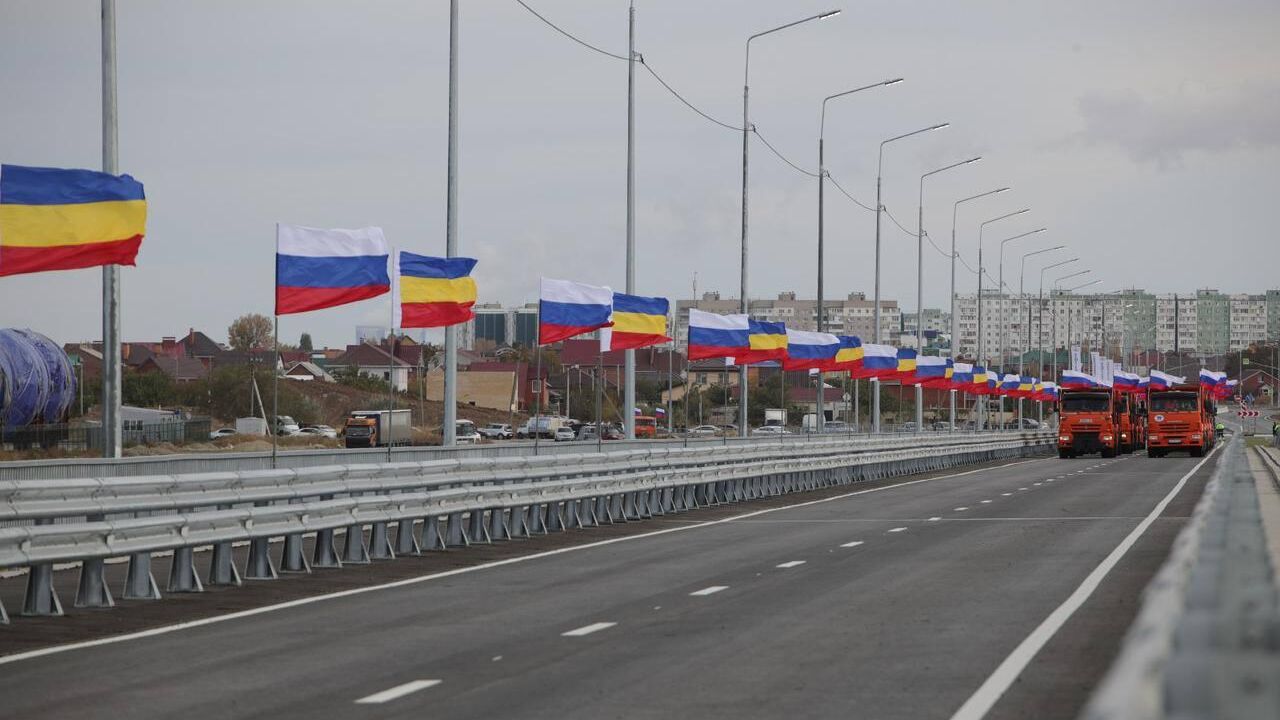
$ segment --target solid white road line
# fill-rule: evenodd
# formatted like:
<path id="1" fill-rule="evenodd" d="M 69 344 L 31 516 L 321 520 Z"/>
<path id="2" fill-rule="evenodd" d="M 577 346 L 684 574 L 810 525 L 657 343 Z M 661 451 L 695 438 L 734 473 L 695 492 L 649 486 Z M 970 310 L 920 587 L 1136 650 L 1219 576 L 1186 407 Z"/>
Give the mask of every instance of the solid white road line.
<path id="1" fill-rule="evenodd" d="M 905 527 L 897 527 L 889 530 L 886 532 L 892 533 L 896 533 L 905 531 L 909 528 Z"/>
<path id="2" fill-rule="evenodd" d="M 109 637 L 43 648 L 0 657 L 1 665 L 77 650 L 147 638 L 214 624 L 367 593 L 410 586 L 434 580 L 606 546 L 701 528 L 711 527 L 787 510 L 801 508 L 914 485 L 959 477 L 1026 464 L 1045 461 L 1031 459 L 1015 461 L 991 467 L 983 467 L 957 473 L 906 481 L 783 506 L 752 511 L 735 516 L 587 543 L 394 581 L 301 598 L 271 605 Z"/>
<path id="3" fill-rule="evenodd" d="M 859 546 L 865 543 L 862 541 L 853 541 L 848 543 L 842 544 L 840 547 L 850 548 Z"/>
<path id="4" fill-rule="evenodd" d="M 438 679 L 426 679 L 412 681 L 356 700 L 355 704 L 382 704 L 424 689 L 439 685 L 442 681 Z"/>
<path id="5" fill-rule="evenodd" d="M 1079 608 L 1086 602 L 1113 568 L 1119 563 L 1131 548 L 1185 486 L 1187 482 L 1217 451 L 1217 447 L 1180 479 L 1173 488 L 1134 529 L 1111 552 L 1084 580 L 1081 585 L 1016 647 L 963 705 L 956 712 L 950 720 L 981 720 L 1003 695 L 1035 657 Z"/>
<path id="6" fill-rule="evenodd" d="M 712 586 L 689 593 L 692 596 L 708 596 L 722 591 L 728 589 L 728 586 Z"/>
<path id="7" fill-rule="evenodd" d="M 967 511 L 969 508 L 966 506 L 960 506 L 962 507 L 958 507 L 954 508 L 954 511 L 957 512 Z"/>
<path id="8" fill-rule="evenodd" d="M 612 622 L 599 622 L 578 628 L 560 634 L 565 637 L 579 637 L 591 634 L 614 626 L 618 623 Z"/>
<path id="9" fill-rule="evenodd" d="M 794 567 L 807 563 L 803 560 L 793 560 L 776 565 L 777 568 L 781 568 L 785 569 Z"/>

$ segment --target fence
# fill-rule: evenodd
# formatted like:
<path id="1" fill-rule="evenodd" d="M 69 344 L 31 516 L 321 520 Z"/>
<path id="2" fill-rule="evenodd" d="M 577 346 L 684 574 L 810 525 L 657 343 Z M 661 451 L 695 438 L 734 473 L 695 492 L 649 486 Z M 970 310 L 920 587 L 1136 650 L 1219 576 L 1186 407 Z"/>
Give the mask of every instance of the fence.
<path id="1" fill-rule="evenodd" d="M 1241 438 L 1227 443 L 1221 460 L 1192 517 L 1175 542 L 1169 558 L 1144 593 L 1143 604 L 1113 666 L 1081 716 L 1086 720 L 1155 720 L 1159 718 L 1278 718 L 1280 713 L 1280 600 L 1268 554 L 1256 487 Z M 1280 467 L 1264 457 L 1276 479 L 1280 479 Z"/>
<path id="2" fill-rule="evenodd" d="M 160 590 L 150 571 L 152 553 L 173 551 L 168 592 L 199 592 L 205 584 L 239 584 L 242 577 L 232 561 L 232 542 L 250 542 L 244 578 L 275 579 L 278 570 L 301 571 L 479 542 L 487 542 L 684 511 L 699 507 L 950 467 L 961 464 L 1048 452 L 1055 438 L 1046 433 L 1007 433 L 994 436 L 941 435 L 931 438 L 880 438 L 862 443 L 836 438 L 804 443 L 682 446 L 669 443 L 616 452 L 543 456 L 436 459 L 432 461 L 107 479 L 0 481 L 0 520 L 19 525 L 0 529 L 0 568 L 30 568 L 23 615 L 58 615 L 63 610 L 52 584 L 53 563 L 82 563 L 76 606 L 100 607 L 114 604 L 102 574 L 105 558 L 130 557 L 124 597 L 159 599 Z M 193 549 L 212 545 L 208 574 L 203 582 L 194 567 Z M 269 539 L 284 537 L 279 563 L 272 557 Z M 334 532 L 346 528 L 343 552 L 338 554 Z M 311 562 L 304 555 L 304 535 L 314 539 Z"/>
<path id="3" fill-rule="evenodd" d="M 0 462 L 0 480 L 57 479 L 92 477 L 124 477 L 159 474 L 259 470 L 272 469 L 272 454 L 266 451 L 201 453 L 122 458 L 84 458 Z M 388 462 L 419 462 L 455 458 L 486 457 L 521 457 L 533 454 L 553 455 L 588 451 L 595 443 L 544 441 L 536 446 L 532 441 L 505 441 L 476 445 L 395 447 L 389 454 L 386 448 L 362 449 L 280 450 L 275 467 L 298 468 L 343 464 Z M 609 451 L 644 449 L 657 445 L 674 447 L 747 446 L 784 446 L 841 439 L 851 442 L 889 441 L 910 444 L 938 437 L 997 437 L 1005 433 L 1017 435 L 1019 431 L 990 431 L 976 434 L 972 431 L 926 432 L 917 433 L 886 433 L 874 435 L 864 433 L 764 435 L 745 437 L 689 437 L 664 439 L 605 441 L 602 450 Z"/>
<path id="4" fill-rule="evenodd" d="M 20 451 L 36 449 L 89 450 L 101 450 L 104 446 L 104 429 L 99 425 L 77 424 L 48 424 L 6 429 L 0 435 L 0 447 L 7 450 Z M 181 444 L 206 441 L 210 439 L 211 423 L 210 418 L 192 418 L 155 423 L 147 423 L 139 421 L 124 421 L 122 428 L 123 446 L 131 446 L 161 443 Z"/>

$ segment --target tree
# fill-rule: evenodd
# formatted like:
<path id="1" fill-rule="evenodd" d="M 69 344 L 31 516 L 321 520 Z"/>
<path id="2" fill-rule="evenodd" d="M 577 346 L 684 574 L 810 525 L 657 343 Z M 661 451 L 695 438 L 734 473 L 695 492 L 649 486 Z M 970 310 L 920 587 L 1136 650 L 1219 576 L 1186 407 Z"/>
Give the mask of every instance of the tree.
<path id="1" fill-rule="evenodd" d="M 270 318 L 260 314 L 250 313 L 237 318 L 228 328 L 228 342 L 235 351 L 246 352 L 266 348 L 272 344 L 273 334 L 273 326 Z"/>
<path id="2" fill-rule="evenodd" d="M 300 350 L 309 353 L 313 351 L 313 343 L 312 338 L 308 332 L 303 332 L 300 338 L 299 345 Z"/>

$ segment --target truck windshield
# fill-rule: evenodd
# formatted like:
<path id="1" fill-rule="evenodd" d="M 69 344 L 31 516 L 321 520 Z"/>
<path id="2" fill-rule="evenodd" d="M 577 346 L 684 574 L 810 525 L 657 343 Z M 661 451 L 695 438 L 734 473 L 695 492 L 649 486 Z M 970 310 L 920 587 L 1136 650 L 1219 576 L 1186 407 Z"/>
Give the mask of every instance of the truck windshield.
<path id="1" fill-rule="evenodd" d="M 1065 395 L 1062 400 L 1062 412 L 1066 413 L 1077 412 L 1108 412 L 1110 404 L 1110 399 L 1109 395 L 1101 393 L 1091 394 L 1073 394 Z"/>
<path id="2" fill-rule="evenodd" d="M 1198 410 L 1196 393 L 1183 392 L 1181 393 L 1165 393 L 1153 394 L 1150 399 L 1150 411 L 1159 412 L 1193 412 Z"/>
<path id="3" fill-rule="evenodd" d="M 367 426 L 350 426 L 346 428 L 346 434 L 351 437 L 365 437 L 371 434 L 371 428 Z"/>

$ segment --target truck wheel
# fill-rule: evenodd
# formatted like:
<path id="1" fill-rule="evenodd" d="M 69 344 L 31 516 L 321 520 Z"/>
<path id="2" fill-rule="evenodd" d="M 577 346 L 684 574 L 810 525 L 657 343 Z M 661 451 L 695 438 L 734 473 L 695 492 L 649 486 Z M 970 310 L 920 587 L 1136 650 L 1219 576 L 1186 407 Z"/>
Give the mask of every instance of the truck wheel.
<path id="1" fill-rule="evenodd" d="M 1101 458 L 1108 459 L 1115 458 L 1117 454 L 1116 450 L 1111 448 L 1104 448 L 1101 452 Z"/>
<path id="2" fill-rule="evenodd" d="M 1162 457 L 1164 453 L 1162 451 L 1152 448 L 1154 449 L 1148 449 L 1147 456 L 1150 458 L 1158 458 Z"/>
<path id="3" fill-rule="evenodd" d="M 1197 458 L 1205 456 L 1204 449 L 1200 447 L 1190 449 L 1190 457 Z"/>
<path id="4" fill-rule="evenodd" d="M 1069 459 L 1072 457 L 1071 453 L 1067 450 L 1063 449 L 1059 449 L 1058 454 L 1060 459 Z"/>

